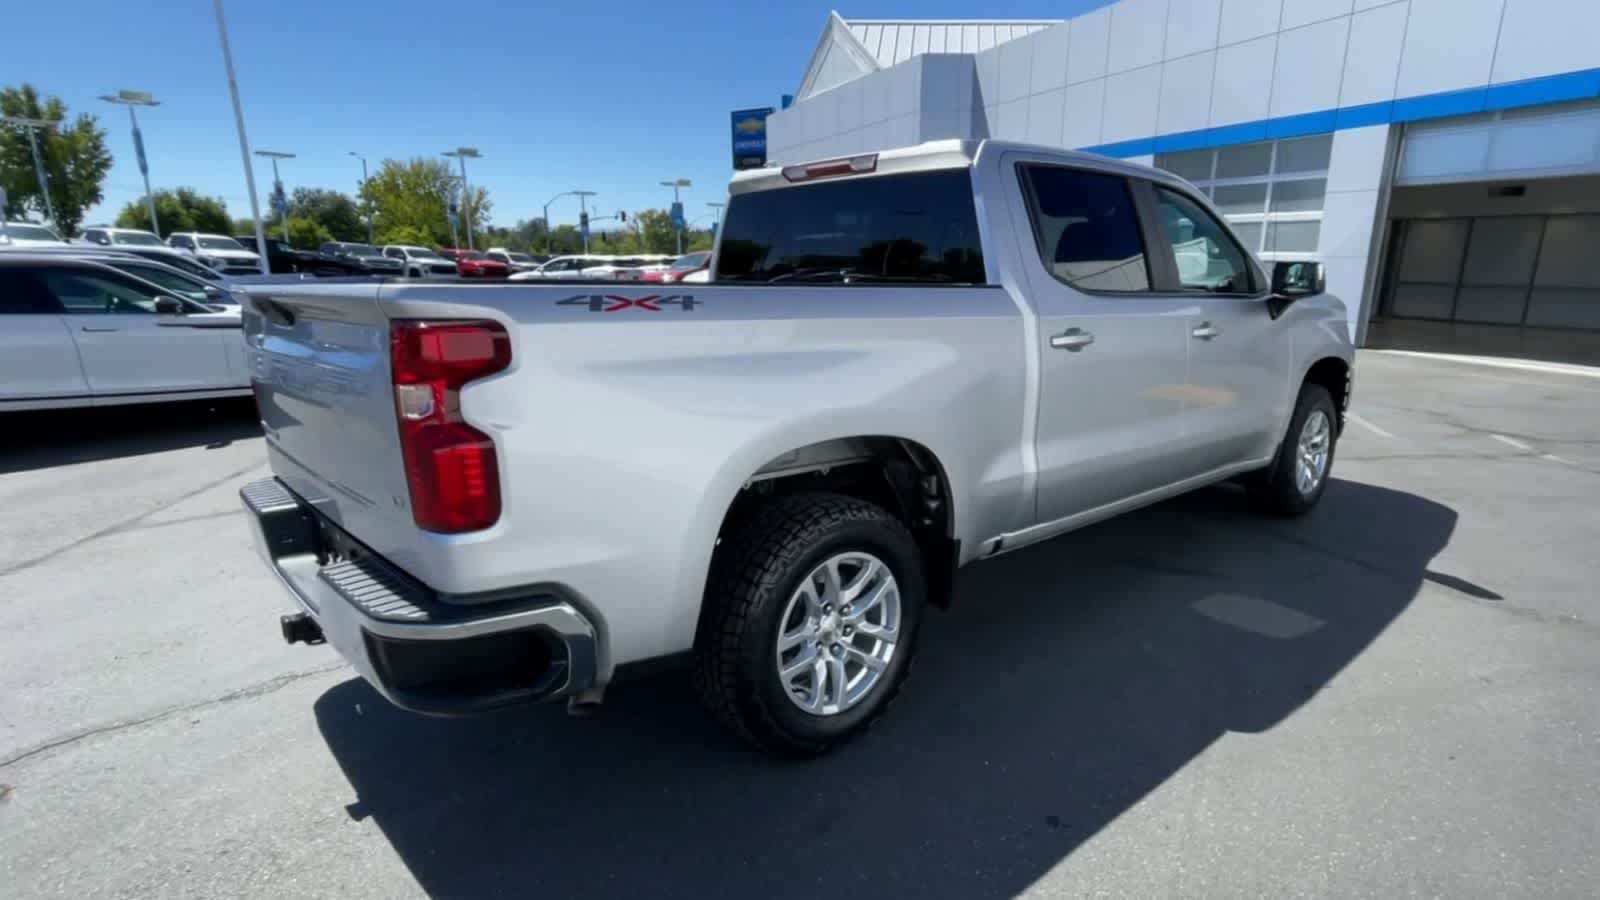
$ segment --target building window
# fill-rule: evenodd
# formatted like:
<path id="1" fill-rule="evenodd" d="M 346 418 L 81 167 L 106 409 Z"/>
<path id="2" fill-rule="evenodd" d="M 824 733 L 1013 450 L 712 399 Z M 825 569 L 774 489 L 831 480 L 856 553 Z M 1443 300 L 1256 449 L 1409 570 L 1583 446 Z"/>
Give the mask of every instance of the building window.
<path id="1" fill-rule="evenodd" d="M 1203 192 L 1225 217 L 1247 248 L 1265 260 L 1306 258 L 1315 254 L 1320 234 L 1333 135 L 1306 137 L 1157 155 L 1155 165 L 1187 179 Z"/>

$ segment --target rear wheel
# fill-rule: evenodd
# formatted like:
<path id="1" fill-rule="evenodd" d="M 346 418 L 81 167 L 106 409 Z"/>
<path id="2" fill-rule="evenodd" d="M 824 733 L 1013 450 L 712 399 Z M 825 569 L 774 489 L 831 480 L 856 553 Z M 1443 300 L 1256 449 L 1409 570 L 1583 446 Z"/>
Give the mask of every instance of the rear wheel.
<path id="1" fill-rule="evenodd" d="M 901 522 L 881 507 L 841 494 L 808 493 L 779 498 L 746 519 L 724 540 L 715 557 L 696 646 L 696 684 L 709 709 L 734 731 L 767 750 L 784 755 L 809 756 L 827 752 L 865 730 L 887 708 L 909 672 L 925 592 L 921 557 L 914 539 Z"/>
<path id="2" fill-rule="evenodd" d="M 1316 505 L 1324 491 L 1331 468 L 1338 434 L 1337 413 L 1328 391 L 1319 384 L 1303 384 L 1285 436 L 1271 465 L 1253 475 L 1247 483 L 1248 489 L 1264 511 L 1274 515 L 1293 516 L 1303 515 Z"/>

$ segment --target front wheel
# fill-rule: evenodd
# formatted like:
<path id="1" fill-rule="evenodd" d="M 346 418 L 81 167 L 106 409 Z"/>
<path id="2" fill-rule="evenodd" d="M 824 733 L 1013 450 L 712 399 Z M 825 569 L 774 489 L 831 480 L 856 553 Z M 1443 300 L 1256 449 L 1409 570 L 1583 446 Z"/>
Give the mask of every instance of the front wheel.
<path id="1" fill-rule="evenodd" d="M 897 694 L 909 671 L 925 593 L 921 555 L 914 539 L 899 519 L 874 504 L 838 494 L 806 493 L 776 499 L 737 526 L 716 551 L 696 644 L 695 681 L 708 708 L 735 732 L 773 753 L 811 757 L 829 751 L 870 727 Z"/>
<path id="2" fill-rule="evenodd" d="M 1307 383 L 1302 387 L 1285 436 L 1272 463 L 1252 476 L 1248 483 L 1249 490 L 1263 511 L 1276 515 L 1289 517 L 1303 515 L 1315 506 L 1324 492 L 1333 461 L 1338 432 L 1337 412 L 1328 391 L 1320 385 Z"/>

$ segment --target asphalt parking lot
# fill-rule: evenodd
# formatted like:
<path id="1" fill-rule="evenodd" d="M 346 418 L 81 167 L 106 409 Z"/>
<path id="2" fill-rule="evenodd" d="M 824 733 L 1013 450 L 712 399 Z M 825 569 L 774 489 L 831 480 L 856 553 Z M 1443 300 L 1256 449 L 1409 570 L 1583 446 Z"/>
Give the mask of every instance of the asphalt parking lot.
<path id="1" fill-rule="evenodd" d="M 665 679 L 617 688 L 596 718 L 577 720 L 550 706 L 473 720 L 432 720 L 392 710 L 325 649 L 283 646 L 274 621 L 288 601 L 253 555 L 235 490 L 267 471 L 249 403 L 0 418 L 0 893 L 7 897 L 458 896 L 780 897 L 1379 896 L 1594 897 L 1600 862 L 1600 378 L 1362 353 L 1354 409 L 1323 505 L 1303 521 L 1262 520 L 1230 489 L 1207 490 L 965 571 L 955 610 L 929 618 L 917 673 L 892 713 L 867 739 L 824 761 L 779 765 L 730 740 L 699 711 L 685 679 Z"/>

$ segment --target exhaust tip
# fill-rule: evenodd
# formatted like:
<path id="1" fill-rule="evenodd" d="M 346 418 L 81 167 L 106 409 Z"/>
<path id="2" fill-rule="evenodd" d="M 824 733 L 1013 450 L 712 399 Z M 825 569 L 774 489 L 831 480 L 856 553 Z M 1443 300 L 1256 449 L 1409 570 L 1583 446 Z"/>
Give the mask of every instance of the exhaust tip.
<path id="1" fill-rule="evenodd" d="M 595 687 L 584 691 L 569 698 L 567 707 L 567 711 L 570 716 L 580 718 L 592 717 L 599 709 L 603 701 L 605 689 L 601 687 Z"/>
<path id="2" fill-rule="evenodd" d="M 283 638 L 287 644 L 304 643 L 311 646 L 325 643 L 325 637 L 318 623 L 308 614 L 303 612 L 280 616 L 280 627 Z"/>

